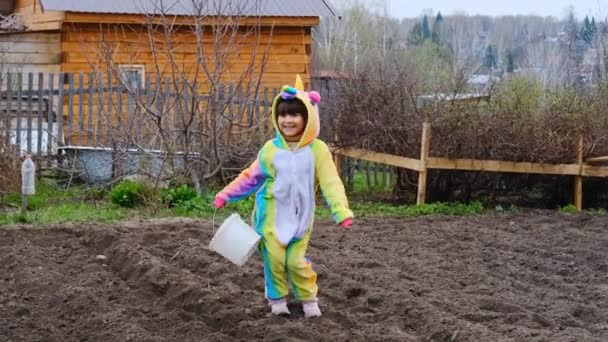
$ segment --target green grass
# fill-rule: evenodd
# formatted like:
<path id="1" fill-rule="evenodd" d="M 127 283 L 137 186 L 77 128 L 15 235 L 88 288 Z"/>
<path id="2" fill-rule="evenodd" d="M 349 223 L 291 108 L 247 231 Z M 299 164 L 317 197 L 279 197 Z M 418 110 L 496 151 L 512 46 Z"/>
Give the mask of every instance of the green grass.
<path id="1" fill-rule="evenodd" d="M 577 214 L 577 209 L 575 205 L 573 204 L 569 204 L 559 208 L 559 211 L 563 213 L 573 214 Z M 607 209 L 601 208 L 592 208 L 590 209 L 584 209 L 584 212 L 586 212 L 597 215 L 607 215 L 608 213 Z"/>
<path id="2" fill-rule="evenodd" d="M 367 176 L 365 171 L 356 171 L 353 175 L 353 182 L 352 187 L 348 188 L 347 186 L 349 192 L 353 193 L 362 194 L 378 193 L 385 192 L 389 192 L 392 190 L 391 185 L 379 184 L 374 185 L 374 180 L 373 171 L 370 171 L 370 185 L 367 181 Z M 381 172 L 378 172 L 378 183 L 382 183 L 382 176 Z M 384 178 L 388 179 L 388 174 L 386 174 Z"/>
<path id="3" fill-rule="evenodd" d="M 62 190 L 51 184 L 41 184 L 37 189 L 37 194 L 30 198 L 27 215 L 21 216 L 19 208 L 21 198 L 19 194 L 12 194 L 4 198 L 4 204 L 10 203 L 12 209 L 0 215 L 0 224 L 28 223 L 35 224 L 52 224 L 68 222 L 80 223 L 85 222 L 115 222 L 136 217 L 175 217 L 212 218 L 215 210 L 211 204 L 215 193 L 209 192 L 186 201 L 180 201 L 172 207 L 165 206 L 151 215 L 149 208 L 139 207 L 132 209 L 122 208 L 110 202 L 106 191 L 94 191 L 81 188 L 72 188 L 67 191 Z M 365 202 L 355 201 L 350 204 L 357 217 L 409 217 L 427 215 L 475 215 L 486 211 L 480 203 L 462 204 L 435 203 L 422 205 L 394 205 L 378 202 Z M 232 212 L 238 213 L 243 217 L 250 217 L 254 206 L 254 195 L 249 198 L 238 202 L 229 203 L 226 208 L 217 212 L 217 219 L 220 220 Z M 316 211 L 317 218 L 331 219 L 331 212 L 321 199 Z"/>
<path id="4" fill-rule="evenodd" d="M 63 203 L 38 210 L 29 212 L 24 215 L 17 212 L 0 215 L 0 224 L 30 223 L 33 224 L 53 224 L 69 222 L 77 223 L 94 222 L 115 222 L 136 216 L 138 213 L 107 204 L 81 203 Z"/>
<path id="5" fill-rule="evenodd" d="M 105 199 L 106 192 L 104 189 L 96 188 L 93 189 L 82 186 L 76 186 L 72 187 L 68 190 L 63 189 L 52 182 L 44 179 L 36 184 L 36 194 L 28 197 L 27 210 L 38 210 L 46 207 L 65 202 L 73 202 L 77 200 L 101 200 Z M 0 199 L 0 203 L 12 207 L 21 208 L 22 196 L 20 193 L 11 193 Z"/>
<path id="6" fill-rule="evenodd" d="M 570 204 L 559 208 L 559 211 L 565 213 L 576 213 L 577 211 L 576 205 Z"/>

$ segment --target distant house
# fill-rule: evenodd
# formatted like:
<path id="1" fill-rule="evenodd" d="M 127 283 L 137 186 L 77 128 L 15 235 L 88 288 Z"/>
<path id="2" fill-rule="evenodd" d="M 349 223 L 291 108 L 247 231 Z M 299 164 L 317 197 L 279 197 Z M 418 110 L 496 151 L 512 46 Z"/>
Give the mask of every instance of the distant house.
<path id="1" fill-rule="evenodd" d="M 144 27 L 147 22 L 161 23 L 157 16 L 161 3 L 172 24 L 179 24 L 171 49 L 185 69 L 197 62 L 197 38 L 189 24 L 194 24 L 192 14 L 198 11 L 211 18 L 223 13 L 234 15 L 238 6 L 237 16 L 250 19 L 243 24 L 260 24 L 261 34 L 258 43 L 250 40 L 235 53 L 234 58 L 246 58 L 258 45 L 265 46 L 271 44 L 263 85 L 274 87 L 293 81 L 295 74 L 300 74 L 308 83 L 311 74 L 310 65 L 312 50 L 311 30 L 323 16 L 336 17 L 337 13 L 327 0 L 290 1 L 288 5 L 284 0 L 215 0 L 209 1 L 181 0 L 13 0 L 2 2 L 4 14 L 13 13 L 24 26 L 22 30 L 0 29 L 0 56 L 6 69 L 27 72 L 90 72 L 104 67 L 104 62 L 99 56 L 111 49 L 114 63 L 124 66 L 125 70 L 142 78 L 154 76 L 156 69 L 152 67 L 153 55 L 150 46 L 150 34 Z M 194 8 L 193 3 L 208 4 L 203 8 Z M 243 64 L 235 59 L 235 67 Z"/>

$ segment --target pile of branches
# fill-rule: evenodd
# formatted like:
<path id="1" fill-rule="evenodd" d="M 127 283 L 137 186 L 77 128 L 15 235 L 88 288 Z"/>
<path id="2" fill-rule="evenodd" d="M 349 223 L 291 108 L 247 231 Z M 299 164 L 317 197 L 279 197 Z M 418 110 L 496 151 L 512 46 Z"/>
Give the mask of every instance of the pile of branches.
<path id="1" fill-rule="evenodd" d="M 421 93 L 407 69 L 389 71 L 374 70 L 357 75 L 342 82 L 331 101 L 333 118 L 339 145 L 348 146 L 419 159 L 422 127 L 422 122 L 430 122 L 432 129 L 430 155 L 436 157 L 463 158 L 545 163 L 575 163 L 579 136 L 584 137 L 584 158 L 608 154 L 608 85 L 603 85 L 594 90 L 578 91 L 574 89 L 545 90 L 532 78 L 516 77 L 496 85 L 486 94 L 454 92 L 450 93 Z M 431 201 L 461 201 L 480 200 L 547 207 L 554 207 L 572 202 L 573 177 L 450 171 L 434 171 L 430 172 L 428 195 Z M 417 183 L 417 173 L 400 169 L 394 195 L 409 202 L 415 198 Z M 602 184 L 585 192 L 597 206 L 603 206 L 604 197 L 600 193 L 607 193 L 608 187 Z"/>

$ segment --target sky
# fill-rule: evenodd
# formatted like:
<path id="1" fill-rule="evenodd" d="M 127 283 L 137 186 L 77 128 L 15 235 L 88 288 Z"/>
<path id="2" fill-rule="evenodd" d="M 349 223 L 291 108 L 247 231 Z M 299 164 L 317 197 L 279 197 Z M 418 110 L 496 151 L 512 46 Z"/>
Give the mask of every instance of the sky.
<path id="1" fill-rule="evenodd" d="M 456 11 L 463 11 L 470 15 L 478 14 L 495 16 L 499 15 L 534 14 L 544 16 L 553 16 L 557 18 L 565 18 L 568 6 L 573 6 L 576 17 L 581 19 L 588 15 L 598 18 L 605 18 L 608 14 L 608 0 L 389 0 L 389 12 L 391 16 L 399 18 L 408 17 L 418 17 L 426 10 L 432 9 L 433 13 L 439 11 L 444 15 L 448 15 L 452 14 Z M 382 3 L 382 0 L 368 0 L 369 3 Z"/>

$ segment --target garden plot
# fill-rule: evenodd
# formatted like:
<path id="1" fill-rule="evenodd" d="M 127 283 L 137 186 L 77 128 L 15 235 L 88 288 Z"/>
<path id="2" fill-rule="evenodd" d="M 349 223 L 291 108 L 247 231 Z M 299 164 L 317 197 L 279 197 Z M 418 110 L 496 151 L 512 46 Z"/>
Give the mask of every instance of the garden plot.
<path id="1" fill-rule="evenodd" d="M 360 219 L 350 232 L 344 232 L 328 222 L 318 222 L 308 252 L 319 275 L 320 304 L 325 316 L 308 321 L 297 304 L 290 304 L 293 315 L 288 318 L 270 316 L 265 303 L 261 259 L 256 255 L 242 268 L 232 265 L 220 256 L 206 249 L 213 233 L 210 221 L 170 219 L 107 225 L 64 225 L 44 227 L 11 227 L 0 230 L 0 333 L 5 341 L 160 341 L 293 340 L 330 341 L 608 341 L 608 217 L 590 214 L 570 215 L 545 211 L 512 214 L 497 214 L 459 218 Z"/>

